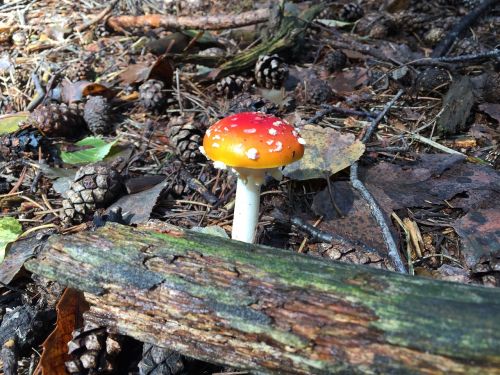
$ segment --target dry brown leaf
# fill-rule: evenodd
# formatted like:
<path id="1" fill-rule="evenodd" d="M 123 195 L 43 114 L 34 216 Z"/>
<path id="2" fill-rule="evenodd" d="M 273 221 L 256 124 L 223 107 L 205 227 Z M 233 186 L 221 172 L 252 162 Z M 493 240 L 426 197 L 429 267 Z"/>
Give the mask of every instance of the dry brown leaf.
<path id="1" fill-rule="evenodd" d="M 63 294 L 56 308 L 57 312 L 57 320 L 56 327 L 43 344 L 43 352 L 34 375 L 67 375 L 65 361 L 69 360 L 67 343 L 72 339 L 72 331 L 82 325 L 82 315 L 84 311 L 88 310 L 88 305 L 84 298 L 82 293 L 68 287 Z"/>
<path id="2" fill-rule="evenodd" d="M 500 123 L 500 104 L 494 103 L 484 103 L 480 105 L 479 104 L 479 109 L 487 114 L 494 119 L 499 123 Z"/>
<path id="3" fill-rule="evenodd" d="M 356 161 L 363 155 L 365 148 L 363 143 L 355 139 L 354 135 L 349 133 L 344 134 L 330 128 L 322 128 L 316 125 L 306 125 L 301 131 L 301 135 L 306 141 L 306 146 L 304 156 L 301 160 L 286 167 L 283 172 L 287 177 L 298 180 L 304 180 L 329 177 L 339 171 L 348 167 Z"/>
<path id="4" fill-rule="evenodd" d="M 497 207 L 492 209 L 482 209 L 471 211 L 466 215 L 454 223 L 453 227 L 462 240 L 464 245 L 462 249 L 465 261 L 468 267 L 472 268 L 482 259 L 486 259 L 495 258 L 500 256 L 500 211 Z"/>
<path id="5" fill-rule="evenodd" d="M 353 68 L 353 69 L 341 72 L 337 74 L 332 83 L 332 87 L 337 93 L 341 94 L 350 95 L 354 91 L 358 89 L 367 84 L 369 80 L 368 73 L 367 69 L 361 68 Z"/>
<path id="6" fill-rule="evenodd" d="M 109 98 L 113 95 L 112 90 L 101 84 L 83 80 L 72 83 L 67 81 L 62 84 L 61 91 L 61 98 L 64 103 L 71 103 L 81 101 L 84 97 L 89 96 L 103 96 Z"/>
<path id="7" fill-rule="evenodd" d="M 149 79 L 156 79 L 162 81 L 169 87 L 172 85 L 173 75 L 173 67 L 171 61 L 163 57 L 159 57 L 154 64 L 142 63 L 131 65 L 124 71 L 119 76 L 122 83 L 130 85 L 131 84 L 139 84 Z"/>

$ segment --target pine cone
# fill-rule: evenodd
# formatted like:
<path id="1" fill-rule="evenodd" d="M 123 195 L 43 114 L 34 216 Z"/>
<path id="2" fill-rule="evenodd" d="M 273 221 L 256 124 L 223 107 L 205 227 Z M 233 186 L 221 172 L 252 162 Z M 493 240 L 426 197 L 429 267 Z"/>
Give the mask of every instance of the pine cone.
<path id="1" fill-rule="evenodd" d="M 98 38 L 103 38 L 108 37 L 111 35 L 111 31 L 107 26 L 105 22 L 102 22 L 95 27 L 94 31 L 94 35 Z"/>
<path id="2" fill-rule="evenodd" d="M 410 32 L 418 33 L 419 34 L 427 32 L 429 30 L 432 23 L 432 19 L 426 14 L 422 14 L 413 12 L 400 12 L 394 15 L 394 24 L 396 29 L 404 30 Z"/>
<path id="3" fill-rule="evenodd" d="M 79 105 L 75 103 L 69 105 L 62 103 L 50 103 L 38 107 L 31 113 L 27 123 L 36 128 L 37 128 L 44 134 L 51 137 L 75 137 L 80 134 L 85 128 L 83 119 L 81 115 L 81 109 Z"/>
<path id="4" fill-rule="evenodd" d="M 140 375 L 173 375 L 183 373 L 185 369 L 184 367 L 183 358 L 180 354 L 172 350 L 158 347 L 147 343 L 143 347 L 143 357 L 138 366 Z"/>
<path id="5" fill-rule="evenodd" d="M 345 54 L 340 50 L 334 50 L 334 51 L 326 55 L 324 62 L 325 65 L 329 72 L 333 73 L 334 72 L 342 70 L 346 65 L 347 61 L 347 58 Z"/>
<path id="6" fill-rule="evenodd" d="M 428 45 L 433 46 L 440 42 L 443 38 L 445 34 L 445 30 L 441 28 L 437 27 L 433 27 L 435 28 L 431 28 L 428 32 L 426 32 L 424 36 L 424 40 Z"/>
<path id="7" fill-rule="evenodd" d="M 199 129 L 191 123 L 192 122 L 181 116 L 182 117 L 172 118 L 167 129 L 167 135 L 171 144 L 175 149 L 177 154 L 181 160 L 189 162 L 199 159 L 201 155 L 198 147 L 201 145 L 202 135 Z"/>
<path id="8" fill-rule="evenodd" d="M 263 55 L 258 58 L 255 68 L 255 77 L 258 85 L 270 89 L 274 88 L 278 89 L 280 88 L 288 76 L 289 72 L 287 64 L 277 55 L 275 54 L 273 55 Z"/>
<path id="9" fill-rule="evenodd" d="M 142 105 L 147 109 L 154 110 L 158 110 L 165 106 L 167 97 L 167 93 L 166 91 L 164 82 L 154 79 L 150 79 L 145 82 L 139 87 L 139 94 Z"/>
<path id="10" fill-rule="evenodd" d="M 119 335 L 108 333 L 105 328 L 97 326 L 87 322 L 84 327 L 73 331 L 72 335 L 72 339 L 68 344 L 68 352 L 72 360 L 65 362 L 68 373 L 81 375 L 88 374 L 110 374 L 115 373 L 117 363 L 116 359 L 122 350 L 121 345 L 122 339 Z"/>
<path id="11" fill-rule="evenodd" d="M 84 59 L 71 63 L 66 70 L 66 76 L 70 81 L 74 82 L 82 80 L 90 80 L 94 72 L 90 64 L 89 60 L 82 60 Z"/>
<path id="12" fill-rule="evenodd" d="M 101 96 L 91 96 L 85 104 L 83 116 L 88 127 L 90 131 L 94 134 L 105 134 L 109 133 L 112 129 L 112 120 L 110 115 L 111 109 L 107 99 Z"/>
<path id="13" fill-rule="evenodd" d="M 297 86 L 296 92 L 299 99 L 305 103 L 317 104 L 318 105 L 327 103 L 334 97 L 334 93 L 332 89 L 328 83 L 318 78 L 312 78 L 307 80 L 305 84 L 303 83 Z"/>
<path id="14" fill-rule="evenodd" d="M 244 80 L 240 77 L 234 75 L 230 75 L 221 79 L 219 82 L 217 82 L 216 88 L 219 93 L 223 95 L 227 98 L 232 98 L 236 94 L 242 91 L 244 84 Z"/>
<path id="15" fill-rule="evenodd" d="M 447 84 L 451 82 L 450 76 L 447 70 L 435 67 L 429 67 L 422 72 L 417 76 L 416 81 L 417 90 L 422 93 L 429 92 L 435 90 L 442 90 L 447 87 Z"/>
<path id="16" fill-rule="evenodd" d="M 16 112 L 15 109 L 13 100 L 11 96 L 3 96 L 0 92 L 0 114 L 6 114 L 14 112 Z"/>
<path id="17" fill-rule="evenodd" d="M 52 148 L 48 140 L 36 129 L 23 129 L 13 133 L 4 135 L 0 139 L 0 154 L 4 159 L 9 160 L 20 157 L 37 158 L 39 149 L 41 149 L 43 155 L 56 155 L 56 148 Z"/>
<path id="18" fill-rule="evenodd" d="M 230 101 L 229 106 L 229 113 L 252 112 L 260 112 L 280 116 L 295 109 L 296 103 L 294 97 L 290 96 L 284 99 L 280 105 L 278 105 L 265 98 L 257 96 L 244 92 Z"/>
<path id="19" fill-rule="evenodd" d="M 85 221 L 91 218 L 96 209 L 104 207 L 115 199 L 119 194 L 122 188 L 122 181 L 120 173 L 116 168 L 120 161 L 119 160 L 110 165 L 102 163 L 89 164 L 79 169 L 67 193 L 67 198 L 63 200 L 63 222 L 66 224 L 77 224 Z"/>
<path id="20" fill-rule="evenodd" d="M 363 17 L 364 13 L 363 8 L 362 10 L 361 6 L 355 3 L 348 3 L 343 6 L 339 13 L 339 19 L 344 21 L 353 22 Z"/>

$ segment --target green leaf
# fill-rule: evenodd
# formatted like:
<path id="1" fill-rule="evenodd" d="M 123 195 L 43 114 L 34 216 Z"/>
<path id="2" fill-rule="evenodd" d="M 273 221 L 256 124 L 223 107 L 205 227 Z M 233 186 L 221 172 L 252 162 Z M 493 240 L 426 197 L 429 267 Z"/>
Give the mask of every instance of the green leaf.
<path id="1" fill-rule="evenodd" d="M 106 143 L 102 138 L 94 137 L 88 137 L 80 141 L 75 144 L 76 146 L 87 147 L 89 148 L 73 152 L 61 152 L 61 157 L 64 162 L 70 164 L 85 164 L 97 162 L 103 160 L 108 154 L 113 146 L 116 144 L 117 140 L 112 141 L 114 142 Z"/>
<path id="2" fill-rule="evenodd" d="M 354 24 L 351 22 L 342 21 L 338 20 L 330 19 L 317 19 L 316 21 L 326 26 L 332 27 L 336 27 L 340 28 L 352 25 Z"/>
<path id="3" fill-rule="evenodd" d="M 11 133 L 19 129 L 19 124 L 27 119 L 29 115 L 29 112 L 18 112 L 20 113 L 10 114 L 0 116 L 0 134 L 6 134 Z"/>
<path id="4" fill-rule="evenodd" d="M 205 31 L 197 38 L 196 42 L 200 44 L 204 44 L 215 43 L 217 42 L 217 40 L 210 32 L 206 31 Z M 200 32 L 199 30 L 194 30 L 188 29 L 190 30 L 185 30 L 181 31 L 183 34 L 193 38 L 197 37 Z"/>
<path id="5" fill-rule="evenodd" d="M 20 222 L 16 219 L 12 217 L 5 217 L 0 219 L 0 263 L 3 262 L 5 255 L 5 251 L 8 244 L 16 240 L 22 232 L 22 226 Z"/>

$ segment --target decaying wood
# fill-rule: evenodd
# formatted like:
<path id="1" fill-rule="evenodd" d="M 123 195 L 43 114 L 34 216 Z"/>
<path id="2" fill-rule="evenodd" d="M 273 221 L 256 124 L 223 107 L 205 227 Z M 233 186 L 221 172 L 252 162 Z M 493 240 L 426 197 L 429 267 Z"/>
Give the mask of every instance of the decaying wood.
<path id="1" fill-rule="evenodd" d="M 238 13 L 239 14 L 208 16 L 173 16 L 169 15 L 153 14 L 137 16 L 130 16 L 126 15 L 111 17 L 107 20 L 107 24 L 116 31 L 124 31 L 124 29 L 136 27 L 143 27 L 147 26 L 152 28 L 163 27 L 171 29 L 188 29 L 211 30 L 217 30 L 241 27 L 255 24 L 265 22 L 269 19 L 271 13 L 270 9 L 263 8 L 256 10 Z"/>
<path id="2" fill-rule="evenodd" d="M 26 263 L 29 270 L 84 291 L 92 307 L 87 318 L 121 333 L 204 360 L 267 373 L 307 374 L 346 373 L 479 373 L 500 374 L 500 332 L 497 325 L 500 314 L 500 290 L 417 278 L 366 267 L 330 262 L 279 249 L 243 243 L 208 235 L 174 229 L 161 233 L 144 231 L 116 224 L 108 224 L 94 232 L 84 232 L 69 236 L 53 236 L 38 257 Z"/>

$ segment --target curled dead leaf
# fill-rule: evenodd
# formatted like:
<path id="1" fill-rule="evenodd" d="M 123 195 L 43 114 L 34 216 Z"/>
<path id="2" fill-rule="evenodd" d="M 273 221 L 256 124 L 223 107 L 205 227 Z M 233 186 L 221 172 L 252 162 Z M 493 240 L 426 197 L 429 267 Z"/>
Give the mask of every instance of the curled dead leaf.
<path id="1" fill-rule="evenodd" d="M 146 63 L 142 63 L 131 65 L 124 71 L 119 76 L 122 83 L 127 84 L 139 84 L 149 79 L 156 79 L 162 81 L 169 87 L 172 85 L 173 75 L 173 66 L 170 60 L 160 56 L 152 66 Z"/>
<path id="2" fill-rule="evenodd" d="M 113 96 L 112 90 L 105 86 L 101 84 L 82 80 L 84 81 L 70 82 L 66 81 L 62 84 L 61 91 L 61 100 L 67 104 L 80 101 L 84 98 L 88 96 L 103 96 L 109 98 Z"/>
<path id="3" fill-rule="evenodd" d="M 67 375 L 65 361 L 69 360 L 67 343 L 72 339 L 72 332 L 82 325 L 82 315 L 89 307 L 82 293 L 73 289 L 67 288 L 56 307 L 57 313 L 57 323 L 55 328 L 42 345 L 43 347 L 43 352 L 34 375 Z"/>
<path id="4" fill-rule="evenodd" d="M 354 135 L 349 133 L 344 134 L 330 128 L 324 128 L 314 125 L 306 125 L 301 131 L 301 135 L 306 141 L 306 146 L 304 156 L 301 160 L 286 167 L 283 172 L 287 177 L 298 180 L 304 180 L 329 177 L 339 171 L 348 167 L 356 161 L 363 155 L 365 148 L 364 144 L 358 140 L 356 140 Z"/>

